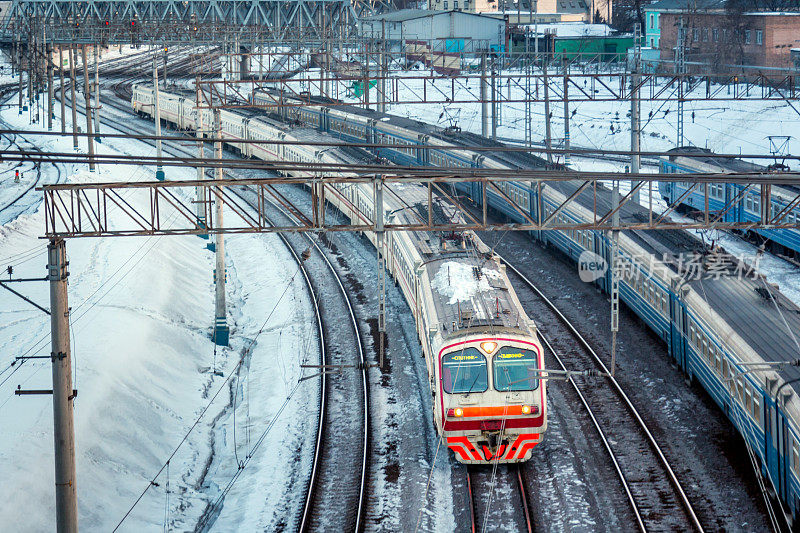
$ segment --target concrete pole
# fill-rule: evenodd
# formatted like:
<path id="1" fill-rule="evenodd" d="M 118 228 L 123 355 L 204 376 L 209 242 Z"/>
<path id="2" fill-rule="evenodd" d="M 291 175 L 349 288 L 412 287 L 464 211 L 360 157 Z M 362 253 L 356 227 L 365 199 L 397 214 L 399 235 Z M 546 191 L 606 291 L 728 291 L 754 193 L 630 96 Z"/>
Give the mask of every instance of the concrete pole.
<path id="1" fill-rule="evenodd" d="M 59 64 L 60 86 L 60 99 L 61 121 L 61 131 L 62 135 L 66 133 L 65 114 L 65 82 L 64 78 L 63 57 L 63 45 L 59 45 Z"/>
<path id="2" fill-rule="evenodd" d="M 22 58 L 23 56 L 21 43 L 19 35 L 17 37 L 17 61 L 19 78 L 18 83 L 18 114 L 22 115 L 23 109 L 23 79 Z"/>
<path id="3" fill-rule="evenodd" d="M 493 141 L 497 139 L 498 102 L 497 81 L 496 71 L 494 61 L 491 68 L 491 132 Z"/>
<path id="4" fill-rule="evenodd" d="M 566 60 L 566 54 L 564 54 L 563 61 L 563 85 L 564 107 L 564 126 L 565 130 L 564 147 L 565 151 L 564 164 L 569 166 L 570 162 L 570 156 L 569 152 L 570 146 L 570 118 L 569 111 L 568 88 L 568 74 Z"/>
<path id="5" fill-rule="evenodd" d="M 61 239 L 53 239 L 48 246 L 48 277 L 50 288 L 51 327 L 54 430 L 55 485 L 56 499 L 56 525 L 58 533 L 77 533 L 78 527 L 74 425 L 73 418 L 73 401 L 75 396 L 73 392 L 69 324 L 69 310 L 67 292 L 68 263 L 66 259 L 65 241 Z"/>
<path id="6" fill-rule="evenodd" d="M 367 40 L 364 45 L 365 46 L 364 63 L 364 84 L 363 89 L 364 109 L 370 110 L 370 102 L 369 87 L 370 75 L 369 70 L 371 47 L 372 40 Z"/>
<path id="7" fill-rule="evenodd" d="M 552 164 L 553 158 L 551 151 L 552 147 L 552 141 L 551 120 L 549 96 L 548 65 L 549 58 L 545 57 L 542 68 L 543 72 L 543 82 L 545 105 L 545 113 L 546 139 L 547 161 Z"/>
<path id="8" fill-rule="evenodd" d="M 47 125 L 48 131 L 52 130 L 54 114 L 54 98 L 53 75 L 53 69 L 52 60 L 53 48 L 51 44 L 46 44 L 46 61 L 47 75 L 48 97 L 48 116 Z"/>
<path id="9" fill-rule="evenodd" d="M 32 33 L 29 33 L 29 37 L 27 49 L 27 64 L 28 68 L 27 87 L 27 98 L 29 111 L 32 111 L 32 106 L 34 101 L 33 92 L 33 78 L 35 74 L 35 56 L 34 52 L 35 44 Z"/>
<path id="10" fill-rule="evenodd" d="M 379 348 L 379 367 L 384 369 L 386 320 L 386 275 L 385 254 L 384 207 L 383 184 L 378 176 L 374 182 L 375 227 L 377 258 L 378 262 L 379 304 L 378 320 Z"/>
<path id="11" fill-rule="evenodd" d="M 75 151 L 79 151 L 77 128 L 76 89 L 75 90 L 76 83 L 75 70 L 77 55 L 75 48 L 76 45 L 70 44 L 70 82 L 71 104 L 73 139 L 73 147 Z"/>
<path id="12" fill-rule="evenodd" d="M 213 340 L 218 345 L 225 346 L 229 345 L 229 329 L 227 325 L 225 293 L 225 283 L 226 273 L 224 251 L 224 236 L 222 232 L 218 231 L 216 235 L 216 258 L 215 281 L 215 322 Z M 220 231 L 223 226 L 223 203 L 216 197 L 215 202 L 215 226 Z M 214 134 L 217 139 L 221 138 L 221 114 L 219 109 L 214 109 Z M 222 142 L 218 140 L 215 143 L 215 159 L 222 159 Z M 223 168 L 217 167 L 214 179 L 223 180 Z"/>
<path id="13" fill-rule="evenodd" d="M 489 134 L 488 113 L 489 113 L 488 104 L 486 71 L 486 55 L 484 52 L 481 57 L 481 70 L 480 89 L 481 111 L 481 135 L 487 138 Z"/>
<path id="14" fill-rule="evenodd" d="M 200 109 L 201 99 L 201 95 L 200 76 L 198 75 L 196 79 L 196 111 L 197 115 L 196 128 L 196 136 L 198 139 L 197 148 L 198 146 L 198 157 L 201 161 L 205 156 L 203 137 L 205 137 L 203 119 L 203 110 Z M 200 186 L 196 186 L 196 215 L 198 220 L 198 224 L 203 227 L 207 227 L 206 216 L 205 189 Z M 197 166 L 197 181 L 205 180 L 205 167 Z M 207 233 L 201 234 L 201 238 L 209 238 Z"/>
<path id="15" fill-rule="evenodd" d="M 100 131 L 100 100 L 99 77 L 99 45 L 96 44 L 94 48 L 94 65 L 95 67 L 94 84 L 95 104 L 94 109 L 94 132 L 98 143 L 101 142 L 99 137 Z"/>
<path id="16" fill-rule="evenodd" d="M 81 50 L 83 67 L 84 87 L 85 108 L 86 128 L 89 163 L 89 168 L 90 172 L 96 171 L 94 156 L 94 142 L 92 130 L 91 87 L 89 83 L 89 75 L 86 50 L 86 45 L 82 45 Z"/>
<path id="17" fill-rule="evenodd" d="M 619 231 L 615 229 L 611 231 L 612 245 L 610 262 L 611 276 L 611 331 L 612 335 L 611 360 L 611 375 L 615 374 L 617 335 L 619 327 L 619 281 L 617 264 L 619 244 Z M 619 188 L 619 181 L 614 181 L 612 192 L 612 208 L 615 212 L 612 216 L 612 227 L 619 227 L 620 220 L 619 211 L 619 201 L 620 197 Z"/>
<path id="18" fill-rule="evenodd" d="M 640 65 L 640 26 L 636 22 L 634 32 L 634 62 L 632 66 L 631 85 L 631 154 L 630 158 L 631 164 L 631 174 L 637 174 L 640 172 L 640 154 L 639 156 L 641 136 L 639 86 L 641 82 Z M 640 199 L 638 189 L 631 197 L 632 202 L 638 204 Z M 631 185 L 636 188 L 639 182 L 632 182 Z"/>
<path id="19" fill-rule="evenodd" d="M 385 31 L 385 19 L 382 22 L 382 35 L 380 47 L 379 58 L 380 71 L 379 92 L 378 111 L 382 112 L 386 112 L 387 90 L 387 86 L 388 64 L 386 38 Z"/>
<path id="20" fill-rule="evenodd" d="M 161 181 L 165 180 L 165 174 L 162 165 L 162 153 L 161 126 L 159 88 L 157 60 L 157 57 L 154 53 L 153 60 L 154 113 L 155 123 L 155 132 L 157 137 L 156 141 L 157 163 L 156 179 Z"/>

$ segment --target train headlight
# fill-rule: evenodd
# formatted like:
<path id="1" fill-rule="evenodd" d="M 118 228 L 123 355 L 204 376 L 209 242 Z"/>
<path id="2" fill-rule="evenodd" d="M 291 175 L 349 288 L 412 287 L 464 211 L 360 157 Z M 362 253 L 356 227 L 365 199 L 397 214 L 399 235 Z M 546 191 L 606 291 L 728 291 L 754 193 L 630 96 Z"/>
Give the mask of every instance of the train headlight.
<path id="1" fill-rule="evenodd" d="M 447 414 L 448 417 L 462 417 L 463 415 L 463 409 L 461 408 L 457 408 L 453 409 L 448 409 Z"/>
<path id="2" fill-rule="evenodd" d="M 526 415 L 530 414 L 532 410 L 530 405 L 523 405 L 521 409 L 522 413 Z"/>
<path id="3" fill-rule="evenodd" d="M 480 344 L 481 349 L 485 352 L 490 355 L 496 350 L 498 345 L 496 342 L 492 341 L 485 341 Z"/>

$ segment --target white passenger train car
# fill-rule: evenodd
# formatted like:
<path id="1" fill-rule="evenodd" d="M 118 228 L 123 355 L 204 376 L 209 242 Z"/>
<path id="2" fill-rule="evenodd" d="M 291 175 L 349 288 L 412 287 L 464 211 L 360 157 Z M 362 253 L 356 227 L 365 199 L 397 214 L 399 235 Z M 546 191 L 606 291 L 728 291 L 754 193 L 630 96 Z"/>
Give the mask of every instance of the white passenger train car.
<path id="1" fill-rule="evenodd" d="M 439 434 L 458 460 L 466 463 L 519 462 L 528 460 L 547 427 L 546 389 L 542 374 L 544 367 L 543 351 L 535 325 L 525 313 L 500 262 L 474 233 L 467 232 L 457 237 L 423 232 L 388 232 L 382 252 L 389 272 L 398 284 L 413 313 L 427 365 L 435 425 Z M 293 128 L 244 112 L 221 110 L 221 133 L 229 147 L 248 157 L 283 161 L 340 163 L 346 156 L 335 150 L 321 150 L 302 144 L 303 140 L 317 140 L 326 134 L 305 128 Z M 362 213 L 371 219 L 375 210 L 372 184 L 334 184 L 326 199 L 355 224 L 365 224 Z M 419 186 L 407 185 L 401 189 L 402 203 L 395 198 L 384 200 L 385 223 L 410 223 L 416 220 L 408 208 L 424 209 L 427 202 L 427 190 Z M 179 102 L 180 115 L 161 113 L 164 120 L 179 127 L 194 128 L 196 117 L 193 100 L 160 91 L 163 106 Z M 137 84 L 133 90 L 132 107 L 138 113 L 151 116 L 153 109 L 152 89 Z M 298 144 L 246 143 L 241 139 L 298 141 Z M 202 110 L 203 129 L 208 132 L 213 119 L 209 110 Z M 376 234 L 364 231 L 375 246 Z M 308 175 L 309 171 L 296 171 L 292 175 Z"/>

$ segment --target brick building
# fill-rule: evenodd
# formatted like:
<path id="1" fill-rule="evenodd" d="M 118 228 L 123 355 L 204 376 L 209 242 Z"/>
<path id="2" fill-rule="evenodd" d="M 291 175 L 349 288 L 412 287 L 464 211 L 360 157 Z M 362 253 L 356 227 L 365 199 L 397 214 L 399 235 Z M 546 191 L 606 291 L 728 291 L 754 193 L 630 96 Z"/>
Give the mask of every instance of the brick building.
<path id="1" fill-rule="evenodd" d="M 726 10 L 724 0 L 699 0 L 688 6 L 686 0 L 662 0 L 645 8 L 645 44 L 659 49 L 662 61 L 674 61 L 680 28 L 683 27 L 684 54 L 687 62 L 698 62 L 720 68 L 727 66 L 744 65 L 767 67 L 789 68 L 793 67 L 790 50 L 800 46 L 800 12 L 755 12 L 733 13 Z"/>

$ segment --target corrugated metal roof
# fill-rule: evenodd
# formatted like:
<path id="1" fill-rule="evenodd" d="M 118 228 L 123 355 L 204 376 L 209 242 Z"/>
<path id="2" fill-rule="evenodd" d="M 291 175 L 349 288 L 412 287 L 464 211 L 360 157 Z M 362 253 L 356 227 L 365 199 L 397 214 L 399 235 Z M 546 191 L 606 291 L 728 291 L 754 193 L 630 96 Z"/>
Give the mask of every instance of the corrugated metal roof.
<path id="1" fill-rule="evenodd" d="M 644 11 L 697 11 L 724 10 L 726 5 L 726 0 L 659 0 L 659 1 L 643 7 Z"/>
<path id="2" fill-rule="evenodd" d="M 452 10 L 448 11 L 413 9 L 407 9 L 371 16 L 361 18 L 364 22 L 374 21 L 401 22 L 420 18 L 451 15 L 479 17 L 483 19 L 500 22 L 503 21 L 495 17 L 491 17 L 483 14 Z"/>

